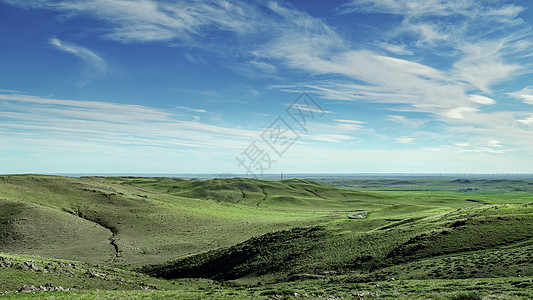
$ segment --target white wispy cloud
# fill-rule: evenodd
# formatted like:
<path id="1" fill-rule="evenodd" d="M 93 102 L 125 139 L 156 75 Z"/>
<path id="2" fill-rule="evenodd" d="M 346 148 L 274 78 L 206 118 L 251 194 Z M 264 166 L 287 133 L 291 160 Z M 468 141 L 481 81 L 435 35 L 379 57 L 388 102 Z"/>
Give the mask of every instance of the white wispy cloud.
<path id="1" fill-rule="evenodd" d="M 469 147 L 470 145 L 470 143 L 466 142 L 458 142 L 453 144 L 456 146 L 459 147 Z"/>
<path id="2" fill-rule="evenodd" d="M 321 142 L 331 142 L 335 143 L 349 141 L 355 139 L 351 136 L 339 134 L 313 134 L 311 135 L 304 135 L 303 138 Z"/>
<path id="3" fill-rule="evenodd" d="M 402 44 L 400 45 L 396 44 L 392 44 L 384 42 L 381 42 L 377 44 L 377 46 L 386 50 L 394 54 L 401 55 L 413 55 L 414 53 L 412 50 L 408 49 L 406 45 Z"/>
<path id="4" fill-rule="evenodd" d="M 496 101 L 495 100 L 485 96 L 479 95 L 470 95 L 469 98 L 471 101 L 479 104 L 488 105 L 492 105 L 496 103 Z"/>
<path id="5" fill-rule="evenodd" d="M 457 0 L 453 1 L 435 0 L 417 0 L 411 1 L 399 0 L 352 0 L 337 9 L 339 13 L 365 12 L 368 13 L 382 13 L 417 16 L 418 15 L 426 15 L 445 16 L 453 14 L 457 14 L 466 15 L 474 5 L 474 1 L 469 1 Z"/>
<path id="6" fill-rule="evenodd" d="M 518 64 L 511 62 L 505 62 L 503 58 L 506 47 L 512 47 L 512 43 L 505 43 L 504 39 L 489 41 L 482 41 L 475 43 L 463 45 L 459 47 L 463 53 L 463 57 L 454 63 L 454 72 L 456 77 L 469 83 L 474 87 L 484 92 L 490 92 L 490 87 L 495 84 L 510 79 L 524 68 Z"/>
<path id="7" fill-rule="evenodd" d="M 458 107 L 449 110 L 446 112 L 445 112 L 444 116 L 454 119 L 465 119 L 465 118 L 468 113 L 476 112 L 480 110 L 474 108 L 468 107 Z"/>
<path id="8" fill-rule="evenodd" d="M 523 100 L 524 102 L 525 103 L 533 105 L 533 88 L 532 86 L 528 86 L 523 89 L 519 91 L 512 93 L 510 93 L 508 94 L 516 98 Z"/>
<path id="9" fill-rule="evenodd" d="M 313 113 L 325 114 L 328 113 L 328 114 L 332 113 L 331 111 L 327 111 L 317 107 L 313 107 L 308 105 L 302 104 L 296 103 L 298 104 L 293 104 L 287 105 L 292 109 L 310 112 Z"/>
<path id="10" fill-rule="evenodd" d="M 176 108 L 184 110 L 189 111 L 200 113 L 207 113 L 207 110 L 203 109 L 197 109 L 183 106 L 179 106 Z"/>
<path id="11" fill-rule="evenodd" d="M 371 13 L 384 13 L 400 15 L 405 15 L 414 17 L 421 16 L 444 16 L 460 15 L 468 17 L 474 17 L 479 14 L 484 15 L 513 18 L 525 9 L 514 5 L 499 4 L 494 7 L 494 1 L 486 0 L 352 0 L 343 5 L 336 10 L 340 13 L 364 12 Z"/>
<path id="12" fill-rule="evenodd" d="M 73 100 L 53 99 L 23 94 L 0 94 L 0 100 L 8 101 L 15 104 L 20 102 L 29 109 L 31 107 L 46 109 L 58 109 L 62 112 L 67 114 L 71 111 L 76 114 L 78 110 L 83 113 L 88 112 L 99 112 L 98 120 L 117 120 L 121 115 L 125 115 L 131 122 L 144 121 L 160 121 L 169 120 L 173 114 L 144 106 L 112 103 L 108 102 L 95 101 Z"/>
<path id="13" fill-rule="evenodd" d="M 493 139 L 492 139 L 488 140 L 488 142 L 489 146 L 494 147 L 502 147 L 501 142 L 499 140 Z"/>
<path id="14" fill-rule="evenodd" d="M 384 117 L 384 119 L 395 123 L 405 127 L 413 129 L 418 128 L 424 125 L 425 122 L 421 120 L 409 119 L 406 117 L 402 115 L 389 115 Z"/>
<path id="15" fill-rule="evenodd" d="M 105 75 L 107 68 L 107 62 L 91 50 L 87 48 L 77 45 L 73 43 L 62 41 L 56 38 L 49 39 L 49 43 L 55 47 L 60 50 L 74 55 L 80 58 L 86 64 L 85 77 L 79 84 L 82 86 L 86 85 L 96 78 Z"/>
<path id="16" fill-rule="evenodd" d="M 5 93 L 23 93 L 20 91 L 14 90 L 4 89 L 0 89 L 0 92 Z"/>
<path id="17" fill-rule="evenodd" d="M 395 138 L 395 139 L 398 143 L 409 144 L 413 144 L 415 140 L 415 138 L 411 137 L 397 137 L 399 138 Z"/>
<path id="18" fill-rule="evenodd" d="M 408 19 L 405 19 L 401 27 L 396 29 L 396 35 L 409 34 L 413 34 L 419 37 L 415 44 L 419 47 L 432 47 L 444 42 L 449 39 L 452 34 L 446 31 L 441 29 L 434 24 L 430 23 L 412 23 L 412 20 Z"/>
<path id="19" fill-rule="evenodd" d="M 252 29 L 248 18 L 253 18 L 257 11 L 245 2 L 211 1 L 167 1 L 145 0 L 134 1 L 122 0 L 100 0 L 90 1 L 68 0 L 59 2 L 50 0 L 18 1 L 7 0 L 9 4 L 25 7 L 50 9 L 65 12 L 67 17 L 77 14 L 85 14 L 114 25 L 106 30 L 105 38 L 126 43 L 139 42 L 169 41 L 175 39 L 187 40 L 193 37 L 203 35 L 203 30 L 208 29 L 225 30 L 238 33 L 246 32 Z"/>
<path id="20" fill-rule="evenodd" d="M 510 172 L 529 172 L 529 166 L 523 163 L 523 158 L 516 156 L 511 152 L 498 152 L 491 150 L 480 152 L 484 149 L 476 151 L 461 151 L 465 148 L 450 146 L 419 148 L 410 146 L 406 149 L 399 147 L 391 150 L 369 149 L 358 147 L 335 147 L 334 149 L 326 148 L 327 145 L 302 147 L 298 145 L 287 154 L 287 163 L 283 165 L 284 170 L 289 169 L 304 172 L 312 172 L 317 168 L 334 173 L 344 172 L 349 173 L 355 170 L 368 170 L 368 172 L 390 172 L 390 166 L 394 166 L 394 172 L 475 172 L 479 173 Z"/>
<path id="21" fill-rule="evenodd" d="M 336 119 L 335 122 L 337 122 L 336 127 L 341 130 L 344 131 L 349 131 L 360 130 L 364 128 L 364 124 L 366 124 L 367 123 L 362 121 L 352 120 Z"/>
<path id="22" fill-rule="evenodd" d="M 275 61 L 291 68 L 300 69 L 304 69 L 313 72 L 322 72 L 322 68 L 328 67 L 324 65 L 323 59 L 344 48 L 345 42 L 337 33 L 321 20 L 313 17 L 306 13 L 292 9 L 286 8 L 275 2 L 270 2 L 268 8 L 277 15 L 276 19 L 271 20 L 272 37 L 252 53 L 256 56 Z M 285 26 L 279 26 L 280 23 Z"/>
<path id="23" fill-rule="evenodd" d="M 489 113 L 478 111 L 465 114 L 466 118 L 458 119 L 455 124 L 451 124 L 440 133 L 442 135 L 449 135 L 449 140 L 453 140 L 470 144 L 471 148 L 480 149 L 490 148 L 493 153 L 522 153 L 522 155 L 533 155 L 533 139 L 530 138 L 532 121 L 528 126 L 528 115 L 521 112 L 502 111 Z"/>
<path id="24" fill-rule="evenodd" d="M 363 121 L 353 120 L 337 119 L 334 121 L 342 123 L 355 124 L 363 124 L 367 123 Z"/>
<path id="25" fill-rule="evenodd" d="M 4 130 L 3 138 L 31 140 L 35 143 L 49 139 L 61 140 L 82 145 L 89 142 L 95 147 L 121 147 L 125 145 L 133 146 L 175 148 L 176 150 L 184 148 L 198 148 L 209 149 L 214 148 L 239 149 L 245 147 L 249 141 L 259 136 L 260 131 L 217 126 L 200 122 L 199 120 L 189 121 L 181 119 L 177 114 L 145 106 L 131 105 L 93 101 L 66 100 L 41 98 L 35 96 L 12 94 L 0 94 L 0 100 L 7 101 L 0 113 L 0 118 L 4 120 L 0 126 L 0 130 Z M 19 130 L 30 131 L 32 134 L 25 134 Z"/>
<path id="26" fill-rule="evenodd" d="M 496 149 L 490 148 L 469 148 L 465 149 L 459 149 L 456 151 L 461 152 L 465 152 L 482 153 L 487 153 L 502 154 L 508 152 L 505 150 Z"/>
<path id="27" fill-rule="evenodd" d="M 491 139 L 486 140 L 482 139 L 474 144 L 467 142 L 457 142 L 452 145 L 445 145 L 440 148 L 440 150 L 434 149 L 438 151 L 442 150 L 446 151 L 450 151 L 460 153 L 481 153 L 502 154 L 507 153 L 511 150 L 505 148 L 501 145 L 499 140 Z"/>
<path id="28" fill-rule="evenodd" d="M 519 119 L 518 122 L 528 125 L 533 125 L 533 116 L 529 117 L 528 117 L 524 119 Z"/>
<path id="29" fill-rule="evenodd" d="M 253 67 L 259 69 L 265 73 L 270 74 L 275 73 L 277 70 L 277 68 L 273 65 L 269 63 L 260 61 L 249 61 L 248 63 Z"/>

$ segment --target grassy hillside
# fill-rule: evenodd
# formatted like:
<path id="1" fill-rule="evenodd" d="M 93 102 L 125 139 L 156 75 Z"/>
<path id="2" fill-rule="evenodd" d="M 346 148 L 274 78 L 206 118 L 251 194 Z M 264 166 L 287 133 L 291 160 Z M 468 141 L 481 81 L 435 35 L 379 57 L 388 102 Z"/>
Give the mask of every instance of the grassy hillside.
<path id="1" fill-rule="evenodd" d="M 2 208 L 2 225 L 0 251 L 40 255 L 68 259 L 74 259 L 96 263 L 139 263 L 163 261 L 180 256 L 234 244 L 267 232 L 302 226 L 306 226 L 346 218 L 345 212 L 380 208 L 385 205 L 375 201 L 379 197 L 371 193 L 345 192 L 322 184 L 293 180 L 282 182 L 255 181 L 248 179 L 233 179 L 222 182 L 216 180 L 203 182 L 167 179 L 127 178 L 71 178 L 37 175 L 21 176 L 0 176 L 0 204 Z M 223 197 L 231 194 L 236 188 L 246 201 L 225 201 Z M 168 187 L 175 184 L 183 186 L 179 192 L 168 192 Z M 201 198 L 200 194 L 214 195 L 213 197 Z M 262 191 L 260 195 L 253 191 Z M 195 192 L 198 198 L 193 198 Z"/>
<path id="2" fill-rule="evenodd" d="M 323 209 L 327 210 L 348 209 L 355 207 L 374 208 L 379 207 L 379 200 L 383 199 L 385 196 L 369 192 L 361 192 L 350 190 L 343 190 L 317 182 L 298 179 L 293 179 L 281 181 L 269 181 L 244 178 L 218 179 L 204 181 L 163 178 L 148 179 L 144 178 L 137 178 L 129 180 L 119 179 L 115 182 L 132 185 L 179 197 L 208 200 L 259 207 L 298 210 L 314 210 Z"/>
<path id="3" fill-rule="evenodd" d="M 110 244 L 112 232 L 96 223 L 73 215 L 62 210 L 26 201 L 2 199 L 0 203 L 0 243 L 1 251 L 16 253 L 22 251 L 29 254 L 37 254 L 50 257 L 62 257 L 70 259 L 79 259 L 87 257 L 100 257 L 105 260 L 113 259 L 114 255 L 114 249 Z"/>
<path id="4" fill-rule="evenodd" d="M 44 298 L 49 299 L 166 299 L 297 299 L 305 298 L 316 299 L 330 298 L 341 299 L 350 299 L 362 297 L 366 299 L 480 299 L 532 299 L 533 277 L 474 278 L 470 279 L 461 279 L 385 280 L 362 282 L 352 274 L 328 274 L 317 276 L 303 275 L 298 279 L 271 284 L 238 285 L 203 279 L 190 279 L 162 280 L 115 267 L 107 267 L 74 261 L 41 258 L 43 257 L 0 254 L 0 295 L 6 299 Z"/>
<path id="5" fill-rule="evenodd" d="M 412 279 L 424 279 L 427 273 L 409 273 L 417 268 L 412 264 L 401 272 L 385 271 L 381 270 L 399 270 L 402 264 L 415 261 L 419 263 L 423 260 L 427 265 L 427 259 L 438 257 L 438 264 L 442 265 L 442 257 L 451 254 L 456 255 L 471 255 L 474 250 L 485 256 L 484 251 L 491 251 L 490 255 L 494 257 L 494 253 L 506 253 L 509 259 L 495 273 L 489 272 L 490 268 L 478 268 L 476 274 L 481 277 L 516 276 L 533 276 L 532 256 L 525 255 L 533 242 L 533 204 L 498 206 L 469 208 L 438 216 L 380 228 L 365 232 L 349 231 L 333 227 L 321 227 L 299 228 L 267 234 L 227 248 L 215 250 L 160 265 L 143 267 L 143 271 L 151 275 L 165 278 L 200 277 L 228 280 L 250 277 L 260 277 L 268 274 L 277 280 L 303 274 L 321 274 L 340 271 L 360 273 L 370 280 L 387 279 L 375 277 L 379 274 L 387 274 Z M 466 271 L 458 272 L 453 267 L 433 273 L 433 278 L 464 278 Z M 519 245 L 511 250 L 500 250 L 501 246 Z M 526 266 L 512 263 L 522 261 Z M 432 268 L 425 268 L 426 272 Z"/>
<path id="6" fill-rule="evenodd" d="M 100 266 L 76 261 L 52 259 L 34 256 L 30 256 L 7 254 L 0 254 L 0 291 L 17 291 L 26 287 L 35 286 L 33 287 L 45 286 L 56 289 L 57 288 L 78 290 L 78 291 L 91 289 L 112 290 L 136 290 L 159 289 L 168 288 L 172 284 L 169 282 L 155 279 L 133 272 L 118 268 Z"/>
<path id="7" fill-rule="evenodd" d="M 0 291 L 18 291 L 21 282 L 29 286 L 48 285 L 75 288 L 73 292 L 53 292 L 56 297 L 152 297 L 189 298 L 210 297 L 214 299 L 296 297 L 293 293 L 320 296 L 357 297 L 367 292 L 366 297 L 420 299 L 427 295 L 449 299 L 450 285 L 479 287 L 459 297 L 483 296 L 527 298 L 533 295 L 527 291 L 533 277 L 533 198 L 527 181 L 478 181 L 459 179 L 430 179 L 398 181 L 336 182 L 351 189 L 340 189 L 320 182 L 298 179 L 267 181 L 239 178 L 200 181 L 167 178 L 99 177 L 72 178 L 37 175 L 0 176 L 0 254 L 0 270 Z M 24 294 L 8 293 L 8 297 L 21 298 Z M 161 279 L 146 276 L 131 270 L 136 270 Z M 122 296 L 113 290 L 128 292 Z"/>

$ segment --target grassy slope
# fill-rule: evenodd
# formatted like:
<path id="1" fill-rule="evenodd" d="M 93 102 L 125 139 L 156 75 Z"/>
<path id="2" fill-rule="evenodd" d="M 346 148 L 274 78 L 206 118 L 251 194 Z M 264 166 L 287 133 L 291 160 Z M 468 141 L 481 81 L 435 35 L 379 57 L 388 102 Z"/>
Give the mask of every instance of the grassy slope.
<path id="1" fill-rule="evenodd" d="M 344 192 L 322 184 L 293 180 L 281 183 L 264 181 L 258 182 L 247 179 L 234 179 L 224 183 L 217 181 L 198 182 L 194 181 L 112 178 L 71 178 L 37 175 L 22 176 L 0 176 L 0 204 L 6 208 L 2 215 L 2 225 L 0 251 L 42 255 L 59 258 L 74 259 L 96 263 L 140 263 L 164 261 L 172 258 L 238 243 L 252 237 L 272 231 L 344 219 L 346 211 L 378 209 L 387 204 L 375 203 L 379 196 L 372 193 Z M 249 205 L 236 204 L 219 199 L 232 193 L 236 188 Z M 168 185 L 183 184 L 183 195 L 188 193 L 190 198 L 167 193 Z M 208 198 L 193 199 L 191 193 L 200 193 L 199 185 L 213 186 L 203 188 L 204 193 L 214 195 Z M 118 246 L 118 257 L 115 252 L 114 245 Z M 253 193 L 260 190 L 261 194 Z"/>
<path id="2" fill-rule="evenodd" d="M 532 206 L 519 204 L 533 201 L 530 192 L 522 190 L 507 191 L 511 185 L 521 190 L 526 183 L 484 183 L 483 189 L 466 193 L 445 187 L 440 191 L 434 182 L 423 182 L 431 188 L 404 192 L 395 185 L 407 183 L 386 183 L 385 187 L 365 191 L 341 190 L 316 182 L 292 179 L 281 182 L 229 179 L 205 181 L 141 178 L 73 178 L 34 175 L 30 176 L 0 176 L 0 251 L 33 254 L 107 264 L 160 263 L 143 269 L 150 274 L 171 278 L 195 276 L 229 280 L 248 285 L 261 281 L 272 284 L 243 291 L 209 282 L 207 289 L 217 298 L 269 296 L 269 287 L 276 289 L 291 283 L 308 292 L 307 277 L 317 277 L 332 288 L 363 285 L 395 277 L 406 281 L 406 287 L 396 285 L 387 292 L 417 290 L 406 288 L 416 280 L 434 278 L 444 279 L 482 277 L 532 276 Z M 188 292 L 183 290 L 171 292 L 166 296 L 195 297 L 208 295 L 201 284 L 187 282 Z M 364 219 L 347 219 L 349 213 L 366 215 Z M 529 283 L 520 281 L 519 286 L 508 287 L 510 281 L 503 284 L 509 291 Z M 485 205 L 481 203 L 517 203 L 513 205 Z M 441 284 L 436 281 L 426 283 L 426 287 Z M 456 186 L 464 183 L 452 182 L 448 186 Z M 116 258 L 114 245 L 118 246 L 119 252 Z M 272 283 L 288 279 L 288 283 Z M 163 262 L 178 257 L 182 259 Z"/>
<path id="3" fill-rule="evenodd" d="M 415 261 L 451 254 L 458 255 L 469 254 L 473 251 L 494 251 L 498 248 L 533 239 L 533 204 L 472 208 L 460 210 L 435 217 L 417 220 L 392 227 L 388 226 L 365 232 L 341 230 L 331 227 L 300 228 L 267 234 L 228 248 L 210 251 L 205 253 L 160 265 L 145 267 L 144 271 L 150 274 L 166 278 L 193 277 L 203 277 L 227 280 L 275 274 L 276 279 L 289 278 L 298 274 L 322 274 L 339 270 L 360 273 L 373 280 L 382 278 L 367 275 L 372 274 L 394 274 L 393 270 L 380 273 L 376 271 L 395 266 Z M 488 269 L 479 269 L 477 274 L 482 277 L 506 276 L 513 275 L 533 276 L 533 269 L 531 265 L 531 256 L 524 255 L 532 245 L 525 245 L 512 251 L 503 251 L 510 257 L 505 266 L 501 265 L 498 272 L 493 273 Z M 465 273 L 457 273 L 453 267 L 435 272 L 435 278 L 464 278 Z M 415 268 L 404 268 L 402 272 L 396 272 L 405 278 L 414 279 L 425 279 L 426 273 L 408 273 Z M 524 262 L 530 266 L 521 268 L 510 263 L 512 260 Z"/>
<path id="4" fill-rule="evenodd" d="M 95 223 L 72 215 L 60 210 L 34 203 L 18 200 L 0 200 L 0 243 L 2 251 L 15 253 L 24 249 L 27 254 L 38 254 L 50 257 L 63 257 L 69 259 L 81 259 L 89 256 L 94 257 L 98 256 L 104 259 L 111 259 L 114 252 L 109 240 L 112 235 L 111 231 Z"/>
<path id="5" fill-rule="evenodd" d="M 60 287 L 78 290 L 98 289 L 107 290 L 135 290 L 156 289 L 163 289 L 171 287 L 171 283 L 163 280 L 159 280 L 137 273 L 114 267 L 105 267 L 76 261 L 52 259 L 34 256 L 30 256 L 9 254 L 0 254 L 0 291 L 15 291 L 19 289 L 24 285 L 31 286 L 39 286 L 48 284 L 53 287 Z"/>
<path id="6" fill-rule="evenodd" d="M 360 282 L 352 275 L 338 275 L 269 284 L 249 286 L 240 286 L 224 284 L 209 280 L 195 279 L 162 280 L 114 267 L 107 267 L 72 261 L 42 258 L 42 257 L 0 254 L 0 295 L 7 299 L 25 299 L 30 298 L 63 299 L 81 298 L 86 299 L 148 299 L 271 299 L 275 297 L 289 299 L 298 299 L 305 295 L 313 299 L 327 298 L 348 299 L 369 293 L 382 299 L 479 299 L 483 296 L 487 296 L 491 299 L 532 299 L 533 277 L 484 278 L 432 280 L 407 280 Z M 23 285 L 39 287 L 47 285 L 56 288 L 75 289 L 67 292 L 29 292 L 16 293 Z M 465 298 L 477 296 L 480 298 Z M 296 292 L 299 296 L 295 297 Z"/>
<path id="7" fill-rule="evenodd" d="M 295 179 L 280 181 L 272 181 L 256 180 L 243 178 L 219 179 L 204 181 L 162 178 L 151 179 L 141 178 L 126 180 L 120 178 L 115 182 L 125 183 L 149 189 L 174 196 L 196 199 L 212 200 L 218 202 L 240 204 L 248 206 L 280 209 L 303 210 L 325 210 L 348 209 L 355 207 L 363 207 L 367 209 L 380 207 L 379 203 L 385 196 L 374 193 L 339 189 L 317 182 Z"/>

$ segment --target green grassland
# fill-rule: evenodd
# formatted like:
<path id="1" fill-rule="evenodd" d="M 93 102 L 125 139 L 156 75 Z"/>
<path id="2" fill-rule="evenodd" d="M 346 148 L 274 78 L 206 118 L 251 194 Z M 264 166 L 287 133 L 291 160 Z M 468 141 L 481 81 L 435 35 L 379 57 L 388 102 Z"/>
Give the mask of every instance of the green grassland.
<path id="1" fill-rule="evenodd" d="M 512 180 L 439 178 L 379 179 L 343 179 L 266 181 L 243 178 L 203 180 L 127 177 L 89 177 L 75 178 L 40 175 L 0 175 L 0 291 L 7 298 L 33 297 L 62 298 L 210 298 L 217 299 L 331 297 L 342 298 L 419 299 L 533 299 L 533 182 L 522 179 Z M 69 288 L 73 290 L 16 292 L 24 286 Z"/>

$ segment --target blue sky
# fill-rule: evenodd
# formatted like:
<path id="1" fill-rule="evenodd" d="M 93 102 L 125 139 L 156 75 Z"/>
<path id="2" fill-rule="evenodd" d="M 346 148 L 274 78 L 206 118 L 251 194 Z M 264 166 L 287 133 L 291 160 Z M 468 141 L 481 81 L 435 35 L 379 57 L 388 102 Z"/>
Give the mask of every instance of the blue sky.
<path id="1" fill-rule="evenodd" d="M 533 172 L 533 74 L 533 7 L 527 1 L 457 0 L 233 1 L 81 0 L 0 0 L 0 173 L 268 173 L 453 172 L 496 173 Z"/>

